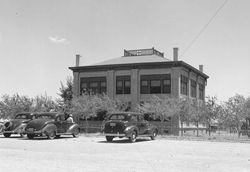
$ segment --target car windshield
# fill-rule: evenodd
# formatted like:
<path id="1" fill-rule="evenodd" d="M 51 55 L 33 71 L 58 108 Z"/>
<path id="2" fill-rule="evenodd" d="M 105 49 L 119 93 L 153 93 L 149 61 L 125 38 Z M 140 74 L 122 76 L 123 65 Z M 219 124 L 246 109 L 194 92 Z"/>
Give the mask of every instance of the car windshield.
<path id="1" fill-rule="evenodd" d="M 124 114 L 113 114 L 108 118 L 111 120 L 127 120 L 128 119 L 128 115 Z"/>
<path id="2" fill-rule="evenodd" d="M 14 118 L 17 119 L 29 119 L 30 116 L 27 114 L 19 114 Z"/>
<path id="3" fill-rule="evenodd" d="M 39 119 L 54 119 L 54 116 L 52 115 L 47 114 L 44 114 L 40 115 L 36 118 Z"/>

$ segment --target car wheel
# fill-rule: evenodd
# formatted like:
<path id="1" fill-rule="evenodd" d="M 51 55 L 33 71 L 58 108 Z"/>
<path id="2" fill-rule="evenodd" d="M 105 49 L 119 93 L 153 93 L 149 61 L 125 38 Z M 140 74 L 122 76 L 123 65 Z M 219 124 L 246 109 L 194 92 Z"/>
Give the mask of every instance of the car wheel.
<path id="1" fill-rule="evenodd" d="M 4 136 L 7 138 L 11 136 L 11 133 L 4 133 Z"/>
<path id="2" fill-rule="evenodd" d="M 157 135 L 157 131 L 153 131 L 151 138 L 151 140 L 155 140 L 155 139 Z"/>
<path id="3" fill-rule="evenodd" d="M 34 135 L 32 134 L 27 134 L 28 139 L 33 139 L 34 137 Z"/>
<path id="4" fill-rule="evenodd" d="M 54 139 L 56 136 L 56 132 L 52 130 L 51 132 L 47 132 L 46 135 L 48 139 Z"/>
<path id="5" fill-rule="evenodd" d="M 72 135 L 74 136 L 72 137 L 79 137 L 80 133 L 80 130 L 78 129 L 74 131 Z"/>
<path id="6" fill-rule="evenodd" d="M 112 142 L 114 137 L 112 136 L 106 136 L 107 143 L 108 142 Z"/>
<path id="7" fill-rule="evenodd" d="M 137 135 L 135 131 L 134 130 L 129 138 L 129 141 L 132 143 L 134 143 L 136 140 Z"/>

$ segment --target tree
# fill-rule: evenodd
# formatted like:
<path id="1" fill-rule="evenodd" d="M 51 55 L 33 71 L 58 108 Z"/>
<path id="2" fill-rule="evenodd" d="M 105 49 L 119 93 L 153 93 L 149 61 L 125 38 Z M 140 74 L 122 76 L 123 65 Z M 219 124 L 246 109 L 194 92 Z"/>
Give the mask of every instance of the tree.
<path id="1" fill-rule="evenodd" d="M 208 127 L 209 135 L 210 137 L 211 133 L 211 126 L 213 122 L 217 119 L 218 119 L 218 116 L 220 112 L 220 110 L 219 106 L 216 101 L 217 101 L 217 97 L 212 97 L 208 96 L 207 98 L 206 96 L 205 108 L 204 117 L 204 121 Z"/>
<path id="2" fill-rule="evenodd" d="M 162 97 L 164 98 L 159 98 L 159 97 L 154 95 L 151 98 L 148 102 L 146 102 L 143 104 L 138 106 L 138 110 L 141 112 L 146 113 L 151 113 L 153 114 L 160 119 L 161 123 L 160 130 L 162 134 L 163 132 L 163 124 L 164 120 L 168 119 L 169 117 L 173 117 L 178 111 L 178 99 L 167 97 L 169 96 Z M 171 129 L 172 131 L 172 127 L 171 125 Z"/>
<path id="3" fill-rule="evenodd" d="M 199 123 L 203 122 L 204 120 L 205 104 L 203 101 L 200 101 L 196 99 L 192 100 L 191 101 L 190 116 L 190 121 L 195 123 L 195 124 L 197 128 L 197 136 L 199 136 Z"/>
<path id="4" fill-rule="evenodd" d="M 179 110 L 179 117 L 181 124 L 181 136 L 183 136 L 183 126 L 184 122 L 188 122 L 189 121 L 190 111 L 191 106 L 190 101 L 189 99 L 180 99 L 179 104 L 178 102 Z"/>
<path id="5" fill-rule="evenodd" d="M 59 108 L 58 104 L 54 101 L 53 101 L 51 97 L 48 97 L 45 93 L 45 95 L 36 96 L 36 97 L 32 99 L 32 104 L 31 111 L 38 112 L 48 112 L 53 110 L 54 111 L 58 111 L 59 109 Z"/>
<path id="6" fill-rule="evenodd" d="M 32 99 L 31 99 L 26 96 L 21 96 L 18 94 L 14 94 L 13 96 L 5 95 L 2 96 L 2 100 L 0 102 L 0 112 L 1 118 L 12 118 L 18 113 L 26 111 L 30 111 L 32 106 Z"/>
<path id="7" fill-rule="evenodd" d="M 226 121 L 224 122 L 228 123 L 230 128 L 236 130 L 238 134 L 238 137 L 240 137 L 241 129 L 241 127 L 247 116 L 247 111 L 245 102 L 246 102 L 245 98 L 241 95 L 237 94 L 233 97 L 229 98 L 229 99 L 225 104 L 225 119 Z"/>
<path id="8" fill-rule="evenodd" d="M 61 87 L 59 89 L 60 93 L 57 94 L 62 98 L 57 101 L 59 105 L 62 110 L 62 111 L 67 112 L 69 112 L 72 107 L 73 91 L 73 81 L 72 77 L 67 77 L 66 84 L 65 86 L 61 81 Z"/>

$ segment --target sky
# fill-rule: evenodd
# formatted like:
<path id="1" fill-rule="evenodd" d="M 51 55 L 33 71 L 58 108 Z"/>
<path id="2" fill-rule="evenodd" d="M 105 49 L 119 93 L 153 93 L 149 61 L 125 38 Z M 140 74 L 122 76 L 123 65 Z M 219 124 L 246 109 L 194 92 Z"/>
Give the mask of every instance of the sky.
<path id="1" fill-rule="evenodd" d="M 67 77 L 72 76 L 72 71 L 67 68 L 75 65 L 75 55 L 80 53 L 81 57 L 80 65 L 87 65 L 122 56 L 124 49 L 154 48 L 164 53 L 166 58 L 172 59 L 174 46 L 179 48 L 179 59 L 197 68 L 200 64 L 204 64 L 204 73 L 209 76 L 206 89 L 206 95 L 215 96 L 223 102 L 236 94 L 240 94 L 246 97 L 250 96 L 250 0 L 244 0 L 187 0 L 71 0 L 21 0 L 0 0 L 0 96 L 7 94 L 12 95 L 16 93 L 31 97 L 45 94 L 57 99 L 61 82 L 65 84 Z M 223 3 L 224 4 L 215 17 L 211 20 Z"/>

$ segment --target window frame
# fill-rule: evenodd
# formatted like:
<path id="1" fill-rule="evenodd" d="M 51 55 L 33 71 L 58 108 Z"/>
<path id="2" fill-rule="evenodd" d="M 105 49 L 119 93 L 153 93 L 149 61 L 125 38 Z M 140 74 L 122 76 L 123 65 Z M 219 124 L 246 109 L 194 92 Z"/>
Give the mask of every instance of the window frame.
<path id="1" fill-rule="evenodd" d="M 116 76 L 116 94 L 131 94 L 131 76 L 129 75 L 118 75 L 120 76 Z M 126 82 L 127 84 L 129 81 L 129 86 L 126 86 Z M 122 85 L 119 85 L 118 87 L 118 83 L 122 83 Z"/>
<path id="2" fill-rule="evenodd" d="M 171 74 L 155 74 L 151 75 L 141 75 L 140 78 L 140 94 L 171 94 Z M 152 82 L 155 81 L 160 81 L 160 86 L 152 86 Z M 147 82 L 147 85 L 143 85 L 143 82 Z M 168 83 L 169 84 L 165 84 L 164 81 L 167 81 Z M 156 89 L 159 91 L 153 91 L 155 90 Z M 154 87 L 155 89 L 153 88 Z"/>

